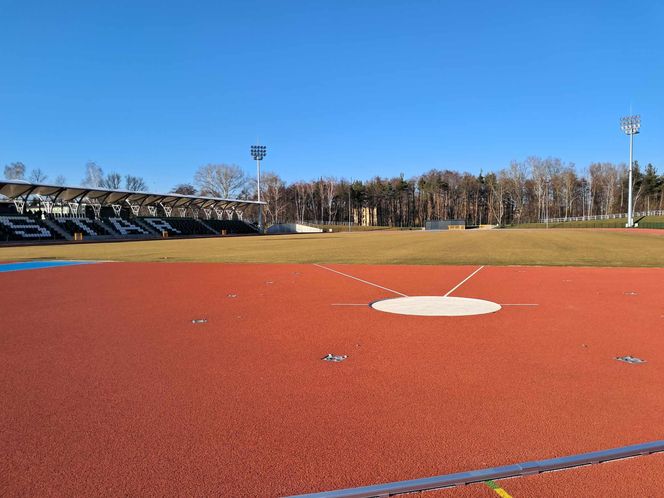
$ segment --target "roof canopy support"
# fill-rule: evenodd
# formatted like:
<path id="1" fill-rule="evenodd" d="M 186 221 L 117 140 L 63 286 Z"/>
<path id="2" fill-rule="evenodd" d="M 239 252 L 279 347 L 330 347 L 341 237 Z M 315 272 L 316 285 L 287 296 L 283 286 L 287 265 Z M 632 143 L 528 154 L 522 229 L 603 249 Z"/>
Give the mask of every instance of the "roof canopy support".
<path id="1" fill-rule="evenodd" d="M 19 214 L 23 214 L 24 212 L 25 201 L 24 200 L 19 198 L 15 198 L 13 201 L 16 209 Z"/>
<path id="2" fill-rule="evenodd" d="M 90 205 L 91 205 L 95 215 L 95 219 L 100 219 L 101 205 L 101 204 L 98 200 L 94 199 L 95 200 L 91 200 Z"/>
<path id="3" fill-rule="evenodd" d="M 166 205 L 162 202 L 159 202 L 159 204 L 162 208 L 167 217 L 171 217 L 172 209 L 173 209 L 172 206 L 168 205 Z"/>
<path id="4" fill-rule="evenodd" d="M 184 217 L 190 208 L 194 217 L 198 217 L 201 210 L 209 210 L 211 216 L 212 210 L 219 216 L 217 210 L 225 212 L 231 208 L 242 209 L 250 205 L 266 204 L 254 201 L 218 198 L 212 197 L 175 194 L 160 194 L 111 189 L 40 184 L 16 180 L 0 180 L 0 197 L 6 197 L 13 201 L 19 213 L 24 214 L 26 204 L 32 199 L 38 198 L 47 212 L 52 215 L 55 206 L 68 206 L 77 215 L 81 207 L 86 203 L 92 206 L 97 218 L 101 213 L 101 207 L 112 206 L 116 216 L 120 216 L 121 206 L 127 203 L 137 217 L 141 207 L 147 207 L 152 213 L 151 205 L 155 210 L 159 205 L 167 216 L 171 216 L 172 210 L 178 208 Z"/>
<path id="5" fill-rule="evenodd" d="M 74 215 L 78 215 L 79 203 L 80 202 L 74 201 L 69 201 L 68 203 L 70 214 L 73 213 Z"/>

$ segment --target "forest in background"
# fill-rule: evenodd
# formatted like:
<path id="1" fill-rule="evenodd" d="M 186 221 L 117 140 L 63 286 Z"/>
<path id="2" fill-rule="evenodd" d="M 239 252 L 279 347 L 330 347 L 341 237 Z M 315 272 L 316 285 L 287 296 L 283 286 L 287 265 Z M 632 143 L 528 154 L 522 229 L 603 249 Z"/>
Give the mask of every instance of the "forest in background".
<path id="1" fill-rule="evenodd" d="M 295 222 L 326 224 L 348 223 L 349 217 L 354 224 L 378 226 L 423 226 L 427 220 L 461 219 L 470 225 L 490 224 L 501 225 L 536 222 L 546 218 L 564 218 L 625 213 L 627 209 L 628 171 L 625 164 L 592 163 L 583 171 L 578 171 L 574 164 L 555 158 L 528 157 L 524 162 L 513 161 L 508 168 L 477 175 L 449 170 L 434 169 L 412 178 L 398 177 L 386 178 L 378 176 L 366 181 L 351 181 L 330 176 L 287 184 L 276 173 L 268 172 L 261 175 L 261 199 L 267 203 L 265 207 L 266 223 Z M 208 165 L 197 172 L 194 183 L 177 186 L 174 191 L 184 193 L 199 193 L 224 197 L 246 196 L 255 200 L 255 181 L 243 178 L 239 167 L 231 165 Z M 664 210 L 664 175 L 659 175 L 654 165 L 648 163 L 644 169 L 635 161 L 633 175 L 635 211 Z"/>
<path id="2" fill-rule="evenodd" d="M 371 179 L 351 181 L 330 176 L 288 184 L 272 171 L 261 174 L 261 199 L 267 203 L 264 210 L 266 224 L 289 222 L 335 224 L 352 222 L 359 225 L 409 227 L 423 226 L 427 220 L 460 219 L 471 225 L 489 224 L 502 225 L 536 222 L 548 218 L 567 218 L 585 216 L 618 214 L 627 212 L 628 171 L 625 164 L 593 163 L 580 172 L 574 164 L 555 158 L 530 157 L 523 161 L 514 161 L 506 168 L 477 175 L 449 170 L 433 169 L 416 177 L 406 178 L 402 175 L 390 178 L 377 176 Z M 179 184 L 171 190 L 175 193 L 241 199 L 257 199 L 256 180 L 245 174 L 239 166 L 231 164 L 209 164 L 198 168 L 191 183 Z M 664 210 L 664 178 L 650 162 L 643 168 L 635 161 L 633 175 L 635 212 Z M 147 183 L 140 177 L 112 172 L 107 174 L 93 161 L 85 165 L 85 175 L 80 183 L 84 186 L 137 191 L 147 191 Z M 6 179 L 26 179 L 38 183 L 47 183 L 47 175 L 37 168 L 27 175 L 23 163 L 12 163 L 5 166 L 4 173 Z M 52 184 L 65 185 L 65 179 L 60 175 Z"/>

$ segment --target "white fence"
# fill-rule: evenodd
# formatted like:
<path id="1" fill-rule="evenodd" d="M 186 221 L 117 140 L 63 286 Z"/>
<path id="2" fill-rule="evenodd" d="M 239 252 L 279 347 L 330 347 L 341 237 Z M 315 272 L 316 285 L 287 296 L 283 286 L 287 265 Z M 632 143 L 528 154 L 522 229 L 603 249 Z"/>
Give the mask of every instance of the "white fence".
<path id="1" fill-rule="evenodd" d="M 627 218 L 627 213 L 620 213 L 616 214 L 611 214 L 575 217 L 541 219 L 541 223 L 558 223 L 563 222 L 586 221 L 591 221 L 615 219 Z M 634 212 L 634 218 L 645 216 L 664 216 L 664 210 L 656 210 L 650 211 Z"/>
<path id="2" fill-rule="evenodd" d="M 300 223 L 310 225 L 331 225 L 348 226 L 348 221 L 331 221 L 311 220 L 306 220 L 302 221 L 296 221 L 293 223 Z M 351 226 L 358 226 L 356 222 L 351 222 Z"/>

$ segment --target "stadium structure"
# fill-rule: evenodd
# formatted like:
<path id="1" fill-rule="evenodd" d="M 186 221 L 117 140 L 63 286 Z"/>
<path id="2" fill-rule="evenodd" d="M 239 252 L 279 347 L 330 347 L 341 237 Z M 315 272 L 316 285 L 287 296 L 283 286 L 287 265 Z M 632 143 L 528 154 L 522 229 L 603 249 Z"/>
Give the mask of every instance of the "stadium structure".
<path id="1" fill-rule="evenodd" d="M 250 234 L 259 234 L 259 228 L 247 218 L 248 210 L 265 204 L 264 202 L 191 195 L 151 193 L 99 188 L 48 185 L 17 180 L 0 181 L 0 243 L 13 242 L 43 242 L 48 241 L 132 239 Z"/>

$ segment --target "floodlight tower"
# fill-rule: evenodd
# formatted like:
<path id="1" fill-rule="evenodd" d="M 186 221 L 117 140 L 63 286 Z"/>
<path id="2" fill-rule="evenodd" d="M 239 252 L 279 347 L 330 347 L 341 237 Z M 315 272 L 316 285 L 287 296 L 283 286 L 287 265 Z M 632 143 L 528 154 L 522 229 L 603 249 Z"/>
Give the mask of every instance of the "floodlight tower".
<path id="1" fill-rule="evenodd" d="M 266 155 L 266 146 L 256 145 L 251 145 L 251 154 L 253 158 L 257 163 L 257 200 L 260 204 L 261 198 L 260 177 L 260 169 L 261 161 Z M 261 233 L 263 232 L 262 213 L 262 205 L 258 204 L 258 226 Z"/>
<path id="2" fill-rule="evenodd" d="M 627 216 L 628 218 L 626 227 L 634 227 L 633 210 L 633 183 L 632 179 L 633 171 L 633 136 L 639 133 L 640 125 L 640 115 L 633 115 L 631 116 L 622 117 L 620 121 L 622 131 L 630 137 L 630 148 L 628 188 L 628 211 Z"/>
<path id="3" fill-rule="evenodd" d="M 351 177 L 349 184 L 348 208 L 349 213 L 348 216 L 348 231 L 351 232 L 351 203 L 352 183 L 352 179 Z"/>

